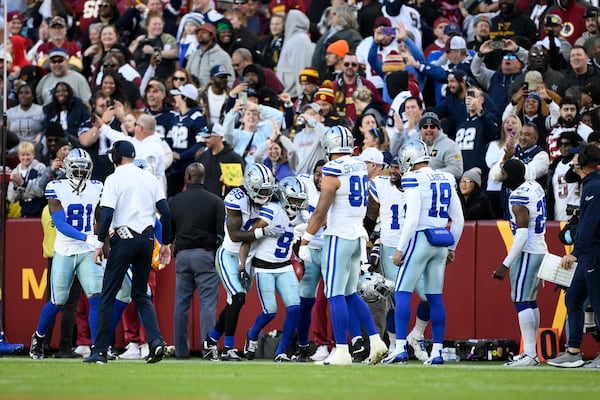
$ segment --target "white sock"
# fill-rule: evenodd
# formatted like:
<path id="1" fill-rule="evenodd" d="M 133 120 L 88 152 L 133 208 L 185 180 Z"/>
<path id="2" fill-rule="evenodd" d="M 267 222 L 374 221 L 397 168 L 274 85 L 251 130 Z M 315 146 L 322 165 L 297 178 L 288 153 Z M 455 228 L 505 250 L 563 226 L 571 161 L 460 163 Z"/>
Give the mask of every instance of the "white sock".
<path id="1" fill-rule="evenodd" d="M 518 316 L 520 328 L 524 345 L 524 353 L 533 358 L 533 357 L 537 356 L 536 348 L 536 344 L 537 330 L 535 314 L 533 309 L 529 308 L 519 312 Z"/>
<path id="2" fill-rule="evenodd" d="M 381 338 L 378 333 L 376 333 L 374 334 L 369 336 L 370 343 L 377 342 L 377 341 L 381 341 Z"/>
<path id="3" fill-rule="evenodd" d="M 539 330 L 540 322 L 540 312 L 538 307 L 532 309 L 534 313 L 535 321 L 536 325 L 536 333 L 538 330 Z M 537 332 L 536 334 L 536 338 L 537 336 Z"/>
<path id="4" fill-rule="evenodd" d="M 396 339 L 396 343 L 395 350 L 397 353 L 406 352 L 407 350 L 406 343 L 407 343 L 406 339 Z"/>
<path id="5" fill-rule="evenodd" d="M 336 349 L 343 352 L 348 353 L 349 353 L 349 348 L 348 344 L 336 344 Z"/>
<path id="6" fill-rule="evenodd" d="M 426 328 L 429 321 L 424 321 L 418 318 L 416 318 L 415 325 L 412 330 L 411 334 L 419 339 L 423 339 L 424 337 L 424 332 Z"/>
<path id="7" fill-rule="evenodd" d="M 442 356 L 443 348 L 443 343 L 433 343 L 433 345 L 431 353 L 431 357 L 440 357 Z"/>
<path id="8" fill-rule="evenodd" d="M 394 350 L 396 346 L 396 334 L 388 331 L 388 336 L 390 345 L 389 347 L 389 351 L 391 354 Z"/>

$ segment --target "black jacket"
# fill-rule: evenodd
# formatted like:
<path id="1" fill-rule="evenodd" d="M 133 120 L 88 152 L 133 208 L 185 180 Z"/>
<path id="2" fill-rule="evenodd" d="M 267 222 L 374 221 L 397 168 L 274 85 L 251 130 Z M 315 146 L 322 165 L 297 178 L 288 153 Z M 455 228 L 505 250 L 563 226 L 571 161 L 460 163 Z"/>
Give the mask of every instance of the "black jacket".
<path id="1" fill-rule="evenodd" d="M 203 164 L 205 168 L 205 178 L 204 185 L 206 190 L 222 198 L 226 196 L 233 187 L 224 186 L 220 179 L 222 174 L 220 164 L 223 163 L 237 163 L 243 166 L 243 159 L 239 154 L 235 153 L 232 147 L 225 143 L 224 144 L 225 146 L 223 150 L 215 155 L 214 156 L 209 148 L 205 149 L 202 154 L 198 157 L 197 161 Z"/>
<path id="2" fill-rule="evenodd" d="M 170 199 L 169 206 L 171 213 L 171 222 L 175 248 L 174 255 L 181 250 L 202 248 L 209 251 L 216 250 L 224 235 L 224 220 L 225 212 L 223 200 L 211 193 L 207 192 L 201 184 L 187 185 L 187 189 Z"/>

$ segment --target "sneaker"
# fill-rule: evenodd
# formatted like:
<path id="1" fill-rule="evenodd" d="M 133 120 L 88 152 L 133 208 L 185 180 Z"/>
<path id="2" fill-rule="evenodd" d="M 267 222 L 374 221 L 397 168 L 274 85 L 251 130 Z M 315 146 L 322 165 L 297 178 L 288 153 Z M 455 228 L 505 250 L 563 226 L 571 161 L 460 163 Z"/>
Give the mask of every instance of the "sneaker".
<path id="1" fill-rule="evenodd" d="M 277 355 L 276 355 L 274 359 L 275 362 L 279 363 L 290 362 L 291 360 L 286 353 L 281 353 Z"/>
<path id="2" fill-rule="evenodd" d="M 244 353 L 246 357 L 248 360 L 252 360 L 255 358 L 255 354 L 258 346 L 258 341 L 256 340 L 252 340 L 250 337 L 250 329 L 247 333 L 246 339 L 244 347 Z"/>
<path id="3" fill-rule="evenodd" d="M 91 363 L 98 364 L 106 364 L 107 362 L 107 353 L 105 352 L 101 352 L 93 351 L 89 356 L 83 359 L 83 362 L 86 363 L 93 364 Z"/>
<path id="4" fill-rule="evenodd" d="M 118 356 L 121 359 L 133 360 L 137 360 L 142 359 L 141 354 L 139 343 L 131 342 L 126 346 L 126 351 Z"/>
<path id="5" fill-rule="evenodd" d="M 327 357 L 323 360 L 319 361 L 315 361 L 314 365 L 324 365 L 335 355 L 336 351 L 336 347 L 333 347 L 331 351 Z"/>
<path id="6" fill-rule="evenodd" d="M 175 355 L 175 346 L 171 345 L 167 346 L 166 347 L 164 356 L 165 358 L 172 357 Z"/>
<path id="7" fill-rule="evenodd" d="M 237 354 L 237 349 L 224 349 L 224 350 L 221 356 L 221 361 L 230 361 L 237 362 L 242 361 L 241 357 Z"/>
<path id="8" fill-rule="evenodd" d="M 148 356 L 150 351 L 150 346 L 147 344 L 149 343 L 144 343 L 139 346 L 140 348 L 140 355 L 142 359 L 144 359 Z"/>
<path id="9" fill-rule="evenodd" d="M 166 345 L 161 339 L 156 345 L 151 347 L 148 355 L 146 358 L 146 363 L 150 364 L 160 362 L 163 358 L 165 354 L 166 350 Z"/>
<path id="10" fill-rule="evenodd" d="M 13 354 L 19 352 L 23 350 L 24 346 L 23 344 L 10 344 L 6 339 L 2 338 L 0 338 L 0 356 Z"/>
<path id="11" fill-rule="evenodd" d="M 353 362 L 362 362 L 366 360 L 369 355 L 367 347 L 364 338 L 358 338 L 355 343 L 350 346 L 351 350 L 351 354 Z"/>
<path id="12" fill-rule="evenodd" d="M 588 363 L 584 365 L 584 368 L 600 368 L 600 353 L 598 353 L 596 358 Z"/>
<path id="13" fill-rule="evenodd" d="M 118 359 L 119 357 L 119 353 L 112 347 L 114 346 L 109 346 L 107 351 L 106 356 L 108 361 L 113 361 Z"/>
<path id="14" fill-rule="evenodd" d="M 407 337 L 407 344 L 413 348 L 415 357 L 419 360 L 425 362 L 430 358 L 427 352 L 425 342 L 423 338 L 418 338 L 411 332 Z"/>
<path id="15" fill-rule="evenodd" d="M 83 358 L 88 357 L 91 353 L 91 351 L 90 346 L 84 345 L 80 345 L 75 348 L 74 352 L 81 355 Z"/>
<path id="16" fill-rule="evenodd" d="M 566 368 L 575 368 L 580 367 L 584 365 L 584 361 L 583 361 L 581 352 L 573 354 L 566 351 L 558 357 L 551 359 L 547 360 L 547 364 L 557 367 Z"/>
<path id="17" fill-rule="evenodd" d="M 56 351 L 58 352 L 54 354 L 54 358 L 61 359 L 67 359 L 82 358 L 82 355 L 79 354 L 75 352 L 71 349 L 66 349 L 68 350 L 62 350 Z"/>
<path id="18" fill-rule="evenodd" d="M 33 336 L 32 334 L 31 344 L 30 348 L 29 355 L 33 360 L 40 360 L 44 358 L 43 346 L 43 342 L 44 338 L 41 336 L 36 333 L 38 332 L 34 332 Z"/>
<path id="19" fill-rule="evenodd" d="M 303 346 L 299 345 L 297 355 L 296 353 L 295 358 L 296 362 L 308 362 L 310 359 L 309 350 L 309 346 L 307 345 Z"/>
<path id="20" fill-rule="evenodd" d="M 315 352 L 311 357 L 310 355 L 310 359 L 314 361 L 322 361 L 326 359 L 329 355 L 328 345 L 320 345 L 322 346 L 318 346 L 317 350 Z"/>
<path id="21" fill-rule="evenodd" d="M 442 356 L 433 356 L 432 354 L 432 356 L 427 359 L 427 360 L 422 363 L 425 365 L 440 365 L 444 364 L 444 361 Z"/>
<path id="22" fill-rule="evenodd" d="M 217 342 L 214 341 L 209 338 L 207 338 L 203 343 L 203 358 L 210 361 L 220 361 L 220 359 L 218 351 L 218 346 Z"/>
<path id="23" fill-rule="evenodd" d="M 328 359 L 323 362 L 323 365 L 352 365 L 352 358 L 348 350 L 344 351 L 336 347 L 336 349 Z"/>
<path id="24" fill-rule="evenodd" d="M 383 358 L 388 354 L 388 349 L 382 339 L 378 336 L 375 338 L 370 340 L 370 351 L 369 356 L 365 362 L 371 365 L 379 364 Z"/>
<path id="25" fill-rule="evenodd" d="M 513 360 L 508 362 L 503 365 L 511 367 L 530 366 L 535 366 L 539 365 L 539 361 L 537 357 L 538 356 L 533 357 L 533 358 L 528 355 L 524 353 L 523 353 L 513 358 Z M 581 361 L 581 366 L 583 363 L 583 361 Z M 581 360 L 581 356 L 579 356 L 580 358 Z"/>
<path id="26" fill-rule="evenodd" d="M 405 364 L 408 362 L 408 354 L 405 350 L 404 352 L 395 352 L 389 355 L 381 360 L 381 363 L 386 364 L 392 364 L 396 363 Z"/>

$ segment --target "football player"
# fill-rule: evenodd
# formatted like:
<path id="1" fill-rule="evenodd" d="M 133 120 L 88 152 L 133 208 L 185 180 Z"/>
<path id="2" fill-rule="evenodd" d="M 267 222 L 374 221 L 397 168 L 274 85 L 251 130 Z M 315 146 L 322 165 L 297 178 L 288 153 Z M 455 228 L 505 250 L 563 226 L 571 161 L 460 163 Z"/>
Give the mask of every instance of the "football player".
<path id="1" fill-rule="evenodd" d="M 266 237 L 257 241 L 252 244 L 254 255 L 251 262 L 257 283 L 257 288 L 262 308 L 262 313 L 258 315 L 253 325 L 248 332 L 245 348 L 245 353 L 248 359 L 253 359 L 258 345 L 257 338 L 262 328 L 275 318 L 277 310 L 275 291 L 278 292 L 286 308 L 286 314 L 281 339 L 275 353 L 275 362 L 289 362 L 291 358 L 285 353 L 296 330 L 300 299 L 299 294 L 299 282 L 291 262 L 292 248 L 294 240 L 294 226 L 303 222 L 299 212 L 308 208 L 308 194 L 305 186 L 298 178 L 291 176 L 282 179 L 279 183 L 278 201 L 272 201 L 262 206 L 260 211 L 259 218 L 254 224 L 254 229 L 259 229 L 271 225 L 283 227 L 284 231 L 279 237 Z M 242 243 L 240 259 L 241 265 L 245 265 L 251 243 Z"/>
<path id="2" fill-rule="evenodd" d="M 512 190 L 509 199 L 510 223 L 514 236 L 514 240 L 510 250 L 503 262 L 492 275 L 494 279 L 503 280 L 510 268 L 511 297 L 517 312 L 523 343 L 523 352 L 504 365 L 512 367 L 539 365 L 536 348 L 536 339 L 540 321 L 540 312 L 536 301 L 539 284 L 537 273 L 541 265 L 544 255 L 548 252 L 545 240 L 546 208 L 546 200 L 544 189 L 534 180 L 525 181 L 525 166 L 519 159 L 509 159 L 502 167 L 502 179 L 505 186 Z"/>
<path id="3" fill-rule="evenodd" d="M 368 361 L 373 364 L 379 362 L 387 352 L 387 347 L 378 334 L 368 307 L 357 293 L 357 285 L 360 269 L 361 253 L 366 244 L 367 234 L 362 224 L 366 209 L 368 193 L 368 179 L 365 162 L 352 158 L 354 140 L 350 130 L 342 126 L 334 126 L 327 131 L 322 139 L 323 147 L 331 160 L 323 167 L 323 179 L 319 201 L 303 235 L 299 252 L 300 258 L 309 263 L 312 259 L 308 245 L 315 237 L 319 229 L 325 225 L 321 267 L 325 282 L 325 292 L 329 303 L 336 346 L 336 353 L 325 361 L 325 365 L 347 365 L 353 362 L 348 348 L 347 332 L 349 328 L 348 310 L 350 307 L 370 338 L 370 352 Z"/>
<path id="4" fill-rule="evenodd" d="M 224 350 L 220 360 L 225 361 L 242 361 L 234 347 L 235 332 L 237 325 L 239 314 L 245 302 L 246 295 L 251 286 L 251 277 L 249 273 L 249 266 L 240 264 L 239 253 L 242 242 L 250 242 L 265 236 L 279 237 L 284 229 L 273 226 L 269 226 L 262 228 L 251 228 L 259 215 L 260 207 L 270 201 L 276 185 L 272 172 L 262 164 L 252 164 L 247 169 L 244 175 L 243 188 L 233 188 L 224 199 L 226 213 L 225 232 L 225 237 L 222 244 L 217 251 L 215 264 L 223 285 L 227 294 L 227 304 L 220 314 L 216 324 L 203 344 L 203 357 L 212 361 L 219 361 L 217 345 L 219 338 L 224 335 Z"/>
<path id="5" fill-rule="evenodd" d="M 401 185 L 404 190 L 406 204 L 405 219 L 393 259 L 394 264 L 401 267 L 397 274 L 395 300 L 396 346 L 395 351 L 382 361 L 386 363 L 404 363 L 408 362 L 407 343 L 407 330 L 410 317 L 410 301 L 418 281 L 423 276 L 424 292 L 430 307 L 433 338 L 433 347 L 431 355 L 424 364 L 443 364 L 442 352 L 445 326 L 445 313 L 442 296 L 445 269 L 446 263 L 454 259 L 454 251 L 462 233 L 464 222 L 462 207 L 456 191 L 456 181 L 452 174 L 434 170 L 429 167 L 429 156 L 426 144 L 418 139 L 406 143 L 402 148 L 399 155 L 400 172 L 402 176 Z M 449 232 L 446 228 L 449 218 L 453 221 Z"/>
<path id="6" fill-rule="evenodd" d="M 33 359 L 38 360 L 44 357 L 42 342 L 50 323 L 62 308 L 68 297 L 69 290 L 76 273 L 90 305 L 89 322 L 93 344 L 96 338 L 97 314 L 103 279 L 103 269 L 96 266 L 93 261 L 94 245 L 98 240 L 94 232 L 96 221 L 96 211 L 102 194 L 103 186 L 101 182 L 89 179 L 92 172 L 93 164 L 90 155 L 83 149 L 73 149 L 65 158 L 63 162 L 67 179 L 49 181 L 45 191 L 50 213 L 57 230 L 50 280 L 51 300 L 43 307 L 36 330 L 33 334 L 29 355 Z"/>

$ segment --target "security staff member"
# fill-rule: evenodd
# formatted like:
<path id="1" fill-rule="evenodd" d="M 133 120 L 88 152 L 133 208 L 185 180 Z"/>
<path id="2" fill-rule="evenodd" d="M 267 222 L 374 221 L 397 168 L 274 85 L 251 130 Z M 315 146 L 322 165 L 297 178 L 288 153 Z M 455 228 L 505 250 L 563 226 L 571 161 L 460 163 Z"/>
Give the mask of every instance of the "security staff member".
<path id="1" fill-rule="evenodd" d="M 600 148 L 593 144 L 587 144 L 575 148 L 571 148 L 569 152 L 576 152 L 572 162 L 574 171 L 582 180 L 581 198 L 579 222 L 574 240 L 574 248 L 571 254 L 564 256 L 561 261 L 561 267 L 569 270 L 574 262 L 578 263 L 571 285 L 566 291 L 565 301 L 568 313 L 569 335 L 567 343 L 567 351 L 557 358 L 548 360 L 548 364 L 559 367 L 578 367 L 584 364 L 581 354 L 580 347 L 584 323 L 584 313 L 583 306 L 585 299 L 589 297 L 597 321 L 600 314 L 600 215 L 600 171 L 598 167 L 600 163 Z M 600 368 L 600 356 L 585 366 L 592 368 Z"/>
<path id="2" fill-rule="evenodd" d="M 128 268 L 131 264 L 133 273 L 132 280 L 131 296 L 141 316 L 150 346 L 150 352 L 146 359 L 147 363 L 159 362 L 163 357 L 166 347 L 159 330 L 155 310 L 146 293 L 154 244 L 154 235 L 155 213 L 157 208 L 161 216 L 163 243 L 160 248 L 161 263 L 169 264 L 171 255 L 170 243 L 171 233 L 171 220 L 170 211 L 161 184 L 153 174 L 134 165 L 135 151 L 134 147 L 129 141 L 116 141 L 112 147 L 110 155 L 116 168 L 114 173 L 106 179 L 101 204 L 101 219 L 94 259 L 95 263 L 101 266 L 103 258 L 102 246 L 107 235 L 111 221 L 115 232 L 110 240 L 111 250 L 106 267 L 98 314 L 98 323 L 96 344 L 92 353 L 84 362 L 91 363 L 106 363 L 106 352 L 111 339 L 110 328 L 115 296 L 119 290 Z M 136 123 L 135 129 L 154 130 L 156 122 L 152 119 L 140 117 Z"/>
<path id="3" fill-rule="evenodd" d="M 216 250 L 224 236 L 224 225 L 225 207 L 222 199 L 204 188 L 205 169 L 202 163 L 192 163 L 186 169 L 184 178 L 187 189 L 170 199 L 169 206 L 172 212 L 172 231 L 175 236 L 174 251 L 176 258 L 176 284 L 174 326 L 175 356 L 179 359 L 189 358 L 188 325 L 188 314 L 194 290 L 198 290 L 200 309 L 200 326 L 201 338 L 205 338 L 216 324 L 216 314 L 219 286 L 219 277 L 214 263 Z"/>

